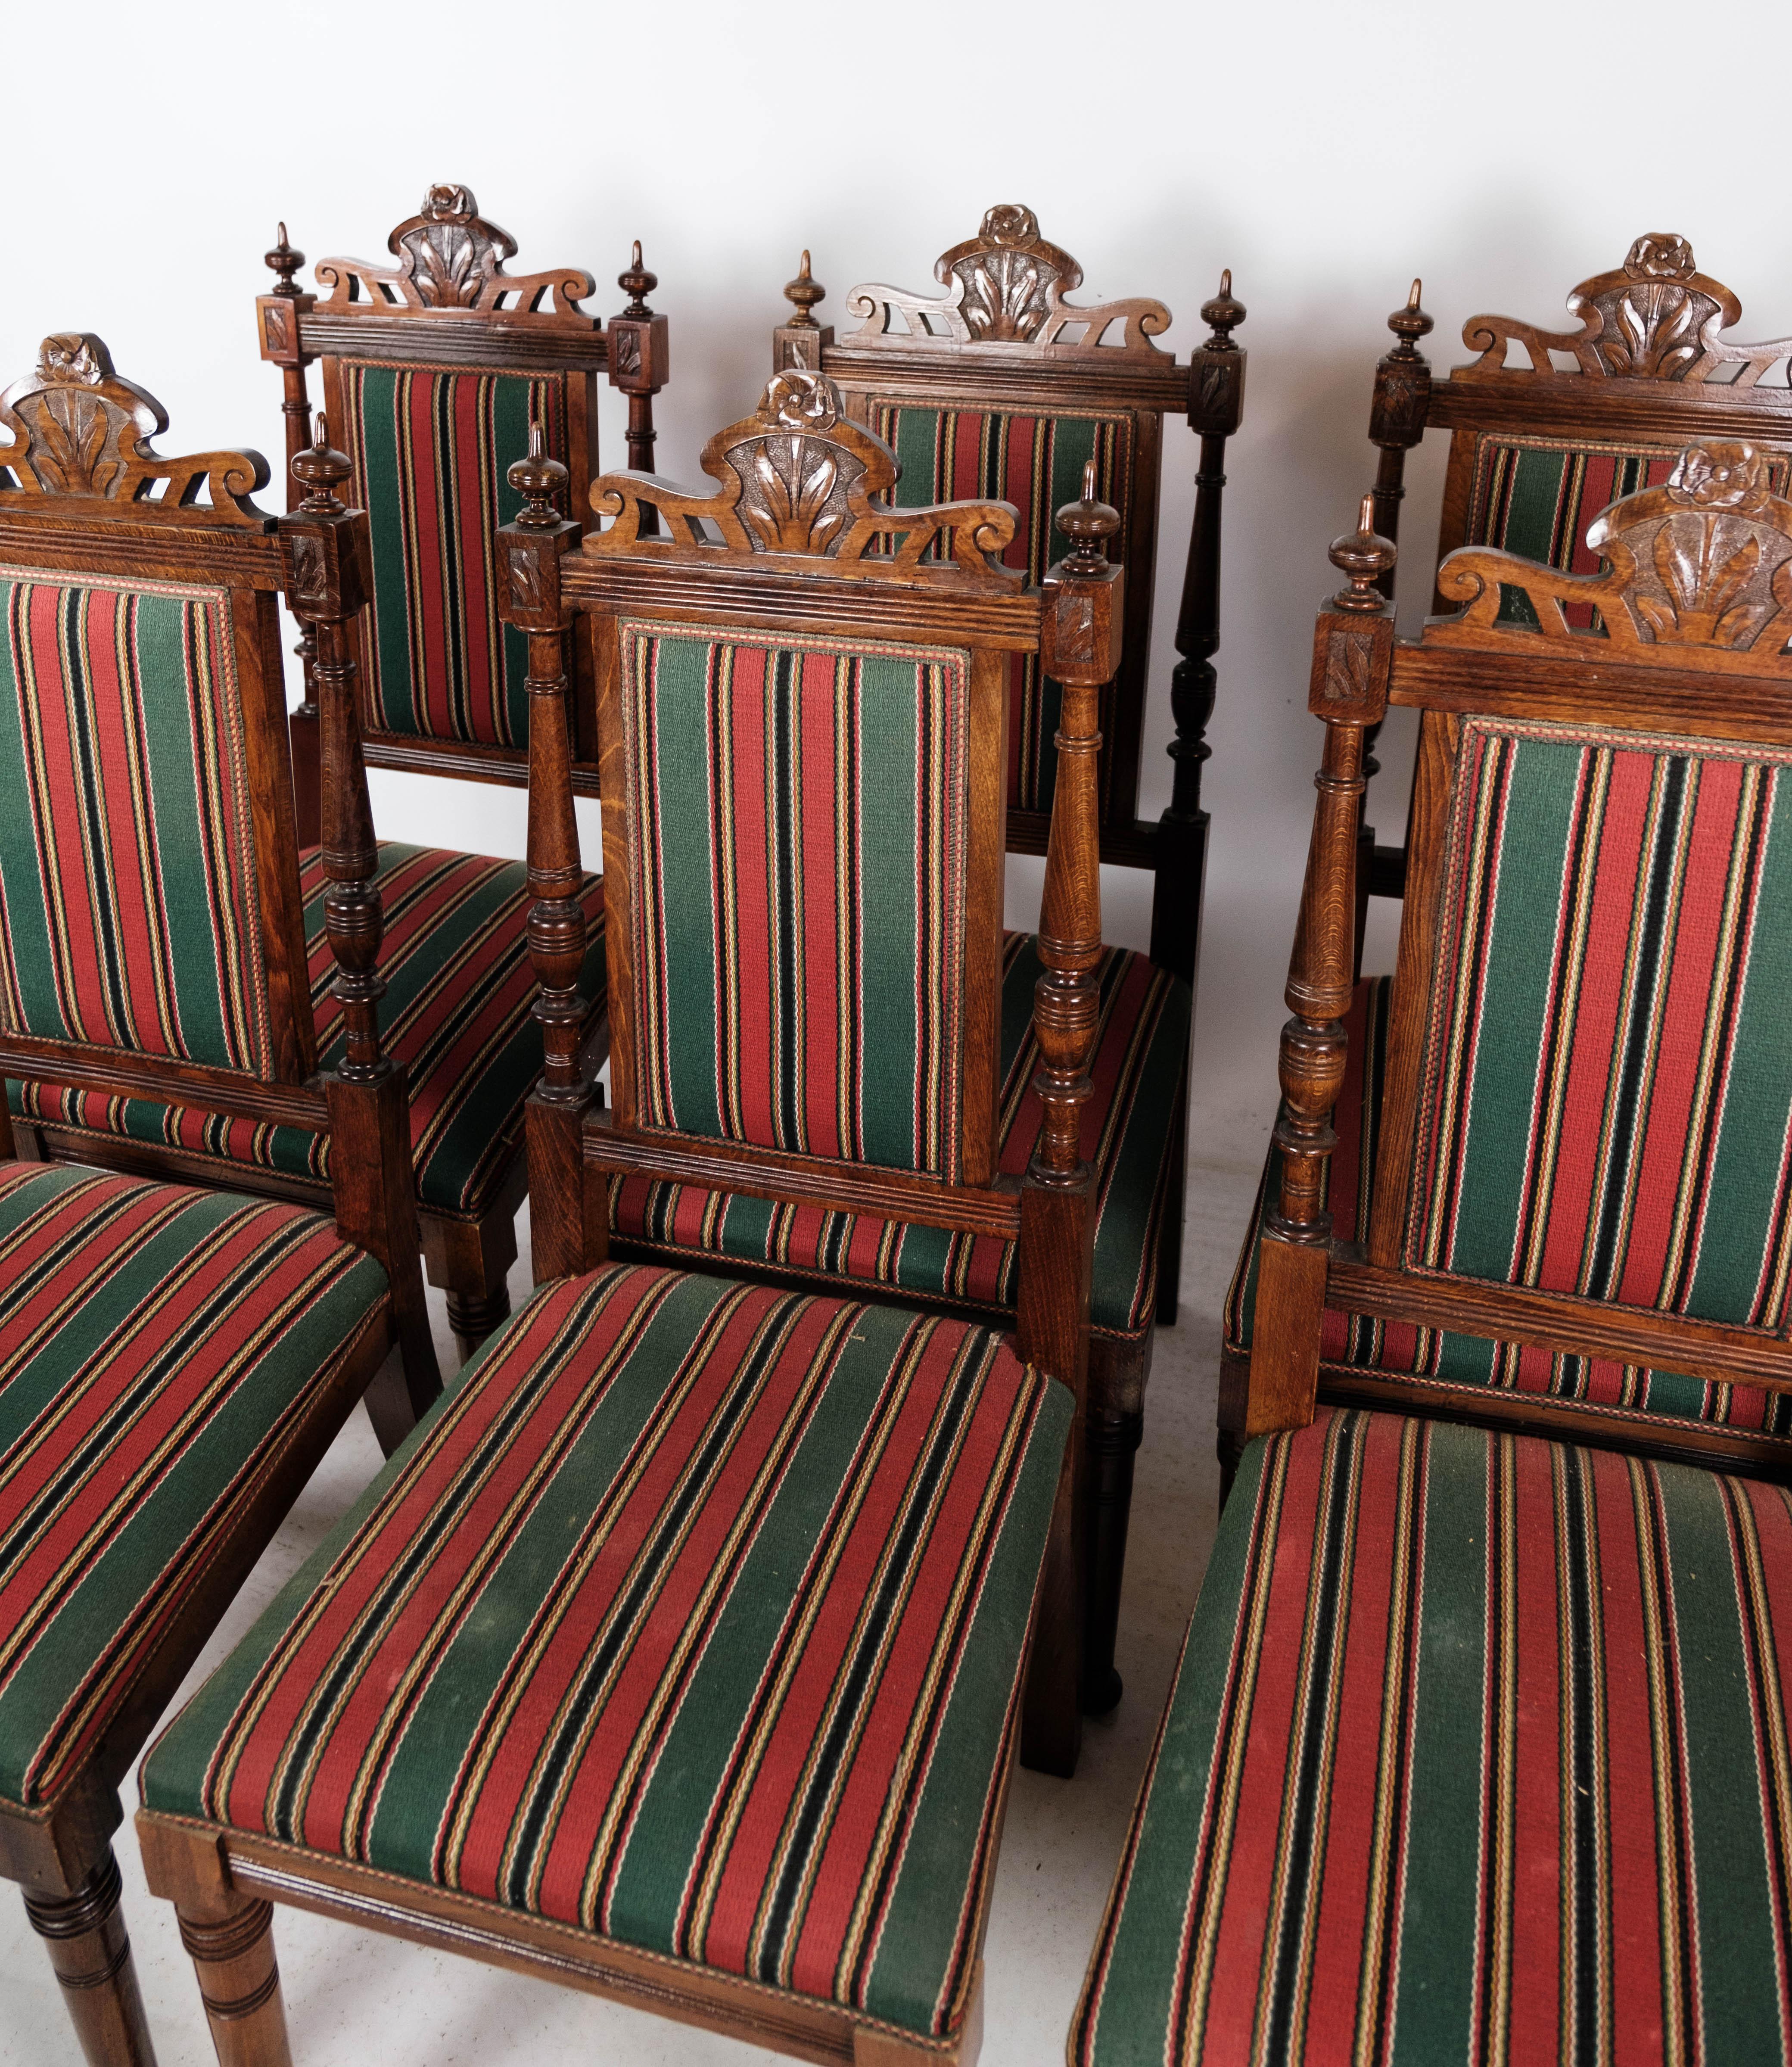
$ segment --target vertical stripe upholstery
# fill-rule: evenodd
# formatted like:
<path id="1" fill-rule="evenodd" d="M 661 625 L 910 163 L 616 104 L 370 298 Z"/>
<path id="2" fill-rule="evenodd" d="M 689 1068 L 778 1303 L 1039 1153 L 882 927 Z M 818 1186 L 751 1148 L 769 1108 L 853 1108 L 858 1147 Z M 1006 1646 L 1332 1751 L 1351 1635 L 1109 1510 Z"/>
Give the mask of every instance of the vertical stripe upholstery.
<path id="1" fill-rule="evenodd" d="M 968 792 L 969 661 L 963 652 L 872 644 L 741 644 L 719 635 L 627 623 L 620 627 L 625 779 L 631 818 L 630 895 L 637 1027 L 637 1106 L 642 1125 L 956 1178 L 960 1159 L 960 1094 Z"/>
<path id="2" fill-rule="evenodd" d="M 1327 1308 L 1322 1317 L 1321 1379 L 1362 1372 L 1462 1389 L 1461 1404 L 1472 1411 L 1476 1391 L 1542 1394 L 1583 1411 L 1589 1423 L 1645 1435 L 1664 1419 L 1717 1426 L 1747 1442 L 1766 1469 L 1792 1470 L 1792 1398 L 1749 1386 L 1709 1383 L 1686 1374 L 1472 1335 Z M 1360 1240 L 1366 1228 L 1380 1143 L 1392 982 L 1384 976 L 1358 984 L 1347 1019 L 1347 1074 L 1333 1117 L 1338 1143 L 1330 1163 L 1328 1199 L 1337 1239 Z M 1229 1288 L 1225 1310 L 1225 1346 L 1229 1355 L 1249 1356 L 1253 1334 L 1258 1248 L 1264 1213 L 1278 1194 L 1280 1159 L 1271 1151 L 1247 1236 Z"/>
<path id="3" fill-rule="evenodd" d="M 1112 558 L 1126 560 L 1132 463 L 1132 419 L 1129 414 L 1040 416 L 993 411 L 959 411 L 873 400 L 869 409 L 871 428 L 895 450 L 902 470 L 892 498 L 899 508 L 957 500 L 1006 499 L 1021 513 L 1014 538 L 1002 558 L 1037 583 L 1058 554 L 1055 510 L 1082 494 L 1084 465 L 1092 458 L 1097 462 L 1098 495 L 1122 514 L 1122 529 L 1112 547 Z M 1048 814 L 1054 793 L 1060 689 L 1041 672 L 1036 653 L 1012 659 L 1009 737 L 1009 802 L 1012 808 Z M 1111 733 L 1111 684 L 1102 692 L 1102 726 Z"/>
<path id="4" fill-rule="evenodd" d="M 6 1023 L 14 1030 L 270 1075 L 272 1065 L 253 835 L 229 597 L 220 591 L 83 577 L 63 584 L 0 566 L 5 636 L 0 644 L 0 964 Z"/>
<path id="5" fill-rule="evenodd" d="M 1529 1286 L 1776 1332 L 1785 1326 L 1792 1239 L 1792 818 L 1786 751 L 1473 718 L 1464 723 L 1444 867 L 1443 909 L 1405 1261 L 1411 1268 Z"/>
<path id="6" fill-rule="evenodd" d="M 374 578 L 363 689 L 373 730 L 474 745 L 526 745 L 526 640 L 498 615 L 494 535 L 522 506 L 506 479 L 509 464 L 526 453 L 530 420 L 542 423 L 550 455 L 567 458 L 565 384 L 560 376 L 342 360 L 339 363 L 354 500 L 369 514 Z"/>
<path id="7" fill-rule="evenodd" d="M 79 1168 L 0 1163 L 0 1799 L 43 1813 L 78 1777 L 209 1570 L 239 1514 L 329 1373 L 373 1320 L 387 1289 L 384 1272 L 315 1212 Z"/>
<path id="8" fill-rule="evenodd" d="M 1073 2067 L 1279 2067 L 1298 2061 L 1660 2067 L 1790 2058 L 1786 1941 L 1792 1882 L 1792 1785 L 1786 1723 L 1792 1677 L 1792 1496 L 1785 1488 L 1593 1449 L 1381 1413 L 1321 1411 L 1312 1426 L 1253 1443 L 1225 1511 L 1071 2030 Z"/>
<path id="9" fill-rule="evenodd" d="M 1073 1401 L 1065 1388 L 1020 1363 L 1002 1338 L 965 1324 L 636 1265 L 547 1285 L 490 1342 L 148 1756 L 142 1777 L 148 1807 L 300 1845 L 749 1980 L 846 2005 L 929 2037 L 960 2028 L 972 1985 L 1029 1618 Z"/>
<path id="10" fill-rule="evenodd" d="M 1601 559 L 1585 545 L 1587 531 L 1603 509 L 1622 497 L 1664 483 L 1678 460 L 1680 448 L 1641 445 L 1588 445 L 1540 437 L 1512 437 L 1484 432 L 1477 438 L 1464 543 L 1497 547 L 1575 575 L 1598 574 Z M 1504 586 L 1498 622 L 1535 626 L 1535 609 L 1522 590 Z M 1575 629 L 1598 629 L 1598 613 L 1588 605 L 1569 604 L 1566 621 Z M 1769 463 L 1774 493 L 1784 495 L 1790 469 L 1783 457 Z"/>

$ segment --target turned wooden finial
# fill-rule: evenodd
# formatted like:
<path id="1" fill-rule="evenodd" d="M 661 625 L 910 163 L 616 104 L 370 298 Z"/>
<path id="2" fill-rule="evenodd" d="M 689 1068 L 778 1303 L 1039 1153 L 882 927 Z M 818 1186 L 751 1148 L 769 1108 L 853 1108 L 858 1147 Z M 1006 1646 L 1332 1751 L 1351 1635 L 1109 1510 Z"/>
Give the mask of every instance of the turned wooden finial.
<path id="1" fill-rule="evenodd" d="M 1434 329 L 1434 319 L 1420 307 L 1421 280 L 1413 279 L 1407 303 L 1388 316 L 1388 325 L 1400 340 L 1396 350 L 1398 355 L 1416 355 L 1417 341 Z"/>
<path id="2" fill-rule="evenodd" d="M 813 329 L 818 327 L 811 311 L 825 297 L 826 289 L 812 279 L 811 252 L 807 249 L 803 251 L 798 275 L 783 286 L 783 294 L 794 306 L 796 311 L 786 328 Z"/>
<path id="3" fill-rule="evenodd" d="M 1203 348 L 1213 351 L 1236 350 L 1229 332 L 1245 319 L 1246 309 L 1232 293 L 1232 274 L 1229 267 L 1222 271 L 1218 294 L 1201 306 L 1201 317 L 1213 333 Z"/>
<path id="4" fill-rule="evenodd" d="M 304 262 L 306 255 L 290 245 L 285 221 L 278 224 L 278 237 L 275 246 L 264 254 L 264 263 L 278 276 L 274 294 L 286 298 L 297 298 L 300 293 L 292 277 Z"/>
<path id="5" fill-rule="evenodd" d="M 346 507 L 335 492 L 338 485 L 351 477 L 351 464 L 346 454 L 329 446 L 327 420 L 321 411 L 316 417 L 314 444 L 297 453 L 291 461 L 292 474 L 307 489 L 299 510 L 310 514 L 337 515 Z"/>
<path id="6" fill-rule="evenodd" d="M 1086 462 L 1081 499 L 1064 505 L 1056 512 L 1056 526 L 1071 542 L 1072 550 L 1063 563 L 1064 571 L 1082 575 L 1095 571 L 1107 563 L 1104 542 L 1118 533 L 1121 521 L 1117 510 L 1097 499 L 1097 463 L 1092 459 Z"/>
<path id="7" fill-rule="evenodd" d="M 532 529 L 552 529 L 560 520 L 555 501 L 570 478 L 567 466 L 546 453 L 544 431 L 539 420 L 530 420 L 527 456 L 512 463 L 506 475 L 511 487 L 525 497 L 526 506 L 515 520 L 519 526 Z"/>
<path id="8" fill-rule="evenodd" d="M 644 298 L 659 285 L 657 276 L 644 267 L 641 242 L 633 241 L 630 266 L 617 276 L 617 284 L 632 298 L 622 314 L 630 319 L 648 319 L 653 315 Z"/>
<path id="9" fill-rule="evenodd" d="M 1393 543 L 1374 530 L 1375 497 L 1372 490 L 1362 497 L 1356 531 L 1339 536 L 1332 542 L 1328 554 L 1333 564 L 1349 576 L 1350 586 L 1332 597 L 1331 607 L 1363 611 L 1380 611 L 1388 599 L 1375 584 L 1396 564 L 1396 550 Z"/>

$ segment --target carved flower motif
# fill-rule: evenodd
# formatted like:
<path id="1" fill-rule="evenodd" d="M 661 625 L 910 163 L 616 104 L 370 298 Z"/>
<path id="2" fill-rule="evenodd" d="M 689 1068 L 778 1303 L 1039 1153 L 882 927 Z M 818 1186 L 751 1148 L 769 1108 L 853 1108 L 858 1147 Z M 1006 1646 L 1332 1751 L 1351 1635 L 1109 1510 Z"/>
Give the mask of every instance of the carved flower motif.
<path id="1" fill-rule="evenodd" d="M 1683 454 L 1670 477 L 1667 487 L 1672 500 L 1687 506 L 1747 513 L 1760 509 L 1770 497 L 1770 479 L 1766 460 L 1750 445 L 1741 441 L 1717 441 L 1690 448 Z"/>
<path id="2" fill-rule="evenodd" d="M 803 369 L 788 369 L 775 376 L 768 384 L 756 414 L 760 422 L 796 431 L 826 431 L 835 427 L 839 414 L 839 397 L 832 380 L 824 375 Z"/>
<path id="3" fill-rule="evenodd" d="M 457 185 L 437 184 L 432 185 L 426 194 L 420 213 L 437 221 L 453 218 L 469 219 L 477 214 L 477 203 L 469 187 Z"/>
<path id="4" fill-rule="evenodd" d="M 844 513 L 823 514 L 838 479 L 839 468 L 832 451 L 824 445 L 817 451 L 804 437 L 765 438 L 753 459 L 751 473 L 744 478 L 749 491 L 740 504 L 740 514 L 764 550 L 814 553 L 823 550 L 844 523 Z"/>
<path id="5" fill-rule="evenodd" d="M 404 239 L 414 258 L 412 277 L 421 300 L 428 307 L 473 307 L 490 272 L 492 246 L 464 228 L 446 223 Z"/>
<path id="6" fill-rule="evenodd" d="M 1762 559 L 1761 541 L 1751 529 L 1714 513 L 1700 518 L 1669 518 L 1656 531 L 1652 556 L 1656 574 L 1667 595 L 1665 603 L 1648 596 L 1637 597 L 1637 611 L 1658 643 L 1707 644 L 1730 648 L 1746 646 L 1766 612 L 1766 604 L 1745 600 L 1757 577 Z"/>
<path id="7" fill-rule="evenodd" d="M 1690 277 L 1696 269 L 1692 253 L 1686 238 L 1672 234 L 1652 233 L 1637 238 L 1627 255 L 1623 270 L 1632 279 L 1683 280 Z"/>
<path id="8" fill-rule="evenodd" d="M 1038 241 L 1039 233 L 1036 217 L 1030 209 L 1018 204 L 997 205 L 987 211 L 981 225 L 980 236 L 985 240 L 1002 246 L 1028 246 Z"/>
<path id="9" fill-rule="evenodd" d="M 104 369 L 86 338 L 79 334 L 55 334 L 44 339 L 41 343 L 37 375 L 45 384 L 92 386 L 104 379 Z"/>
<path id="10" fill-rule="evenodd" d="M 1003 249 L 963 261 L 954 269 L 965 283 L 961 311 L 973 339 L 1028 341 L 1043 325 L 1049 312 L 1049 293 L 1058 276 L 1054 269 L 1042 266 L 1036 258 L 1018 249 Z"/>

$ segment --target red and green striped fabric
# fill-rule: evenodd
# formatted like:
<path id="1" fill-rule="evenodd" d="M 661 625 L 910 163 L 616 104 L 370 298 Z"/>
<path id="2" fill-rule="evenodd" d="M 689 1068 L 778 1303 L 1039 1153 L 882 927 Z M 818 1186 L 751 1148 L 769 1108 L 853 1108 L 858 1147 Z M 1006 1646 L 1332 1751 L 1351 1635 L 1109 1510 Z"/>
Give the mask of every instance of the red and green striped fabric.
<path id="1" fill-rule="evenodd" d="M 1156 1294 L 1159 1237 L 1190 1017 L 1189 988 L 1134 952 L 1109 947 L 1097 972 L 1101 1003 L 1091 1098 L 1082 1112 L 1082 1151 L 1097 1172 L 1092 1322 L 1098 1334 L 1137 1338 L 1151 1327 Z M 612 1232 L 662 1254 L 701 1261 L 717 1257 L 815 1274 L 849 1288 L 855 1280 L 982 1306 L 1013 1308 L 1017 1292 L 1015 1243 L 640 1177 L 615 1176 L 611 1184 Z M 1032 1085 L 1040 1060 L 1033 1029 L 1034 986 L 1042 972 L 1034 936 L 1010 935 L 1006 941 L 1002 992 L 999 1168 L 1014 1176 L 1024 1173 L 1042 1120 L 1042 1107 Z"/>
<path id="2" fill-rule="evenodd" d="M 35 1815 L 48 1815 L 104 1740 L 150 1662 L 189 1606 L 223 1542 L 325 1380 L 378 1318 L 387 1284 L 378 1264 L 341 1240 L 331 1220 L 305 1209 L 70 1167 L 0 1163 L 0 1801 Z"/>
<path id="3" fill-rule="evenodd" d="M 1424 1379 L 1428 1384 L 1460 1387 L 1465 1408 L 1487 1390 L 1546 1395 L 1586 1414 L 1590 1424 L 1660 1433 L 1663 1419 L 1717 1426 L 1758 1454 L 1767 1469 L 1792 1469 L 1792 1399 L 1749 1386 L 1717 1384 L 1680 1373 L 1339 1311 L 1327 1308 L 1322 1320 L 1320 1381 L 1360 1373 Z M 1346 1022 L 1348 1046 L 1345 1082 L 1332 1118 L 1338 1143 L 1331 1159 L 1328 1196 L 1337 1239 L 1359 1240 L 1366 1228 L 1379 1143 L 1392 979 L 1380 976 L 1358 985 Z M 1225 1305 L 1225 1347 L 1229 1354 L 1248 1357 L 1252 1339 L 1259 1243 L 1264 1213 L 1280 1186 L 1279 1158 L 1273 1149 Z"/>
<path id="4" fill-rule="evenodd" d="M 60 583 L 0 566 L 0 981 L 7 1025 L 32 1034 L 189 1060 L 266 1077 L 273 1064 L 230 600 L 223 591 L 85 577 Z"/>
<path id="5" fill-rule="evenodd" d="M 1786 1326 L 1792 1265 L 1792 815 L 1778 796 L 1792 758 L 1786 750 L 1473 718 L 1464 722 L 1444 870 L 1443 914 L 1407 1245 L 1408 1267 L 1581 1295 L 1776 1333 Z"/>
<path id="6" fill-rule="evenodd" d="M 1586 534 L 1594 520 L 1611 502 L 1665 481 L 1678 461 L 1681 448 L 1635 445 L 1591 446 L 1558 440 L 1482 433 L 1477 440 L 1464 538 L 1467 545 L 1492 546 L 1574 575 L 1597 575 L 1601 558 L 1586 546 Z M 1501 623 L 1535 625 L 1535 610 L 1522 589 L 1504 586 L 1499 615 Z M 1598 614 L 1589 606 L 1568 606 L 1567 621 L 1577 630 L 1596 627 Z M 1785 493 L 1789 465 L 1783 457 L 1770 462 L 1774 493 Z"/>
<path id="7" fill-rule="evenodd" d="M 522 1146 L 524 1103 L 542 1068 L 541 1031 L 530 1013 L 536 990 L 524 936 L 530 899 L 523 863 L 382 842 L 379 881 L 386 926 L 380 963 L 388 987 L 379 1013 L 388 1052 L 407 1066 L 413 1153 L 421 1202 L 431 1211 L 477 1219 Z M 251 1165 L 327 1184 L 331 1151 L 328 1136 L 185 1108 L 48 1084 L 8 1084 L 12 1111 L 18 1116 L 218 1158 L 224 1182 L 230 1164 Z M 330 1067 L 341 1050 L 343 1022 L 331 985 L 335 966 L 323 931 L 323 876 L 319 849 L 301 857 L 312 997 L 321 1066 Z M 601 1001 L 605 987 L 602 879 L 587 875 L 582 896 L 591 932 L 582 985 L 587 999 Z"/>
<path id="8" fill-rule="evenodd" d="M 521 748 L 527 745 L 526 640 L 498 615 L 494 534 L 522 507 L 506 478 L 508 465 L 526 453 L 530 420 L 542 424 L 549 455 L 566 460 L 564 384 L 559 376 L 380 363 L 340 360 L 343 444 L 353 463 L 351 499 L 369 514 L 374 578 L 363 685 L 372 729 L 409 736 Z"/>
<path id="9" fill-rule="evenodd" d="M 1002 1339 L 969 1324 L 634 1265 L 547 1285 L 494 1337 L 146 1759 L 141 1786 L 149 1810 L 259 1834 L 547 1918 L 680 1960 L 843 2005 L 927 2037 L 956 2032 L 973 1983 L 1031 1607 L 1073 1403 L 1067 1389 L 1018 1362 Z"/>
<path id="10" fill-rule="evenodd" d="M 894 449 L 902 469 L 892 502 L 904 509 L 957 500 L 1004 500 L 1016 506 L 1021 519 L 1002 561 L 1038 582 L 1062 547 L 1054 522 L 1058 508 L 1081 497 L 1085 465 L 1096 461 L 1099 496 L 1122 513 L 1123 529 L 1111 546 L 1111 558 L 1124 562 L 1132 459 L 1132 420 L 1130 414 L 1037 416 L 1011 412 L 958 411 L 874 400 L 869 408 L 871 428 Z M 1060 688 L 1041 673 L 1038 655 L 1015 655 L 1012 660 L 1009 737 L 1009 802 L 1012 808 L 1048 814 L 1054 793 Z M 1111 686 L 1103 693 L 1103 727 L 1108 729 Z"/>
<path id="11" fill-rule="evenodd" d="M 969 757 L 969 655 L 957 650 L 840 642 L 738 643 L 723 635 L 626 622 L 619 627 L 636 1014 L 637 1110 L 643 1126 L 953 1177 L 959 1168 Z"/>
<path id="12" fill-rule="evenodd" d="M 1792 1898 L 1792 1772 L 1786 1722 L 1792 1689 L 1792 1497 L 1786 1488 L 1534 1438 L 1384 1414 L 1322 1411 L 1313 1426 L 1252 1443 L 1226 1508 L 1071 2032 L 1071 2067 L 1282 2067 L 1286 2063 L 1595 2063 L 1637 2067 L 1786 2061 L 1792 2005 L 1786 1924 Z"/>

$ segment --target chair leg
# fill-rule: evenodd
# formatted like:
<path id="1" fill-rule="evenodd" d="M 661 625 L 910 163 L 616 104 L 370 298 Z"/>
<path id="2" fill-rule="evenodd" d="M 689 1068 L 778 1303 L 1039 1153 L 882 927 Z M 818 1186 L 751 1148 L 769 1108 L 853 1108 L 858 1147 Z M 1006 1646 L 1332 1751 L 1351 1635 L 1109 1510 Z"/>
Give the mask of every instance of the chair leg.
<path id="1" fill-rule="evenodd" d="M 1107 1714 L 1118 1704 L 1124 1687 L 1114 1663 L 1136 1456 L 1142 1440 L 1142 1412 L 1091 1412 L 1086 1430 L 1087 1488 L 1088 1570 L 1084 1644 L 1083 1707 L 1087 1715 Z"/>
<path id="2" fill-rule="evenodd" d="M 155 2067 L 155 2055 L 148 2032 L 125 1924 L 120 1911 L 120 1874 L 110 1846 L 81 1887 L 67 1897 L 25 1892 L 25 1907 L 32 1927 L 44 1939 L 86 2059 L 94 2067 Z"/>
<path id="3" fill-rule="evenodd" d="M 425 1255 L 429 1281 L 445 1292 L 450 1325 L 463 1359 L 468 1358 L 510 1313 L 507 1275 L 518 1255 L 514 1201 L 501 1199 L 479 1222 L 426 1218 L 421 1222 Z"/>
<path id="4" fill-rule="evenodd" d="M 1050 1531 L 1036 1601 L 1022 1699 L 1020 1761 L 1026 1768 L 1067 1778 L 1074 1776 L 1081 1749 L 1081 1662 L 1085 1590 L 1084 1551 L 1075 1525 L 1083 1450 L 1079 1431 L 1073 1427 L 1059 1481 Z"/>
<path id="5" fill-rule="evenodd" d="M 1165 1328 L 1175 1326 L 1179 1306 L 1180 1281 L 1185 1235 L 1189 1076 L 1193 1050 L 1185 1050 L 1181 1086 L 1172 1122 L 1172 1147 L 1160 1225 L 1156 1292 L 1154 1318 L 1156 1325 Z"/>
<path id="6" fill-rule="evenodd" d="M 290 2047 L 272 1933 L 273 1906 L 264 1901 L 239 1897 L 230 1909 L 201 1912 L 182 1907 L 177 1909 L 181 1940 L 193 1962 L 220 2067 L 290 2067 Z"/>

